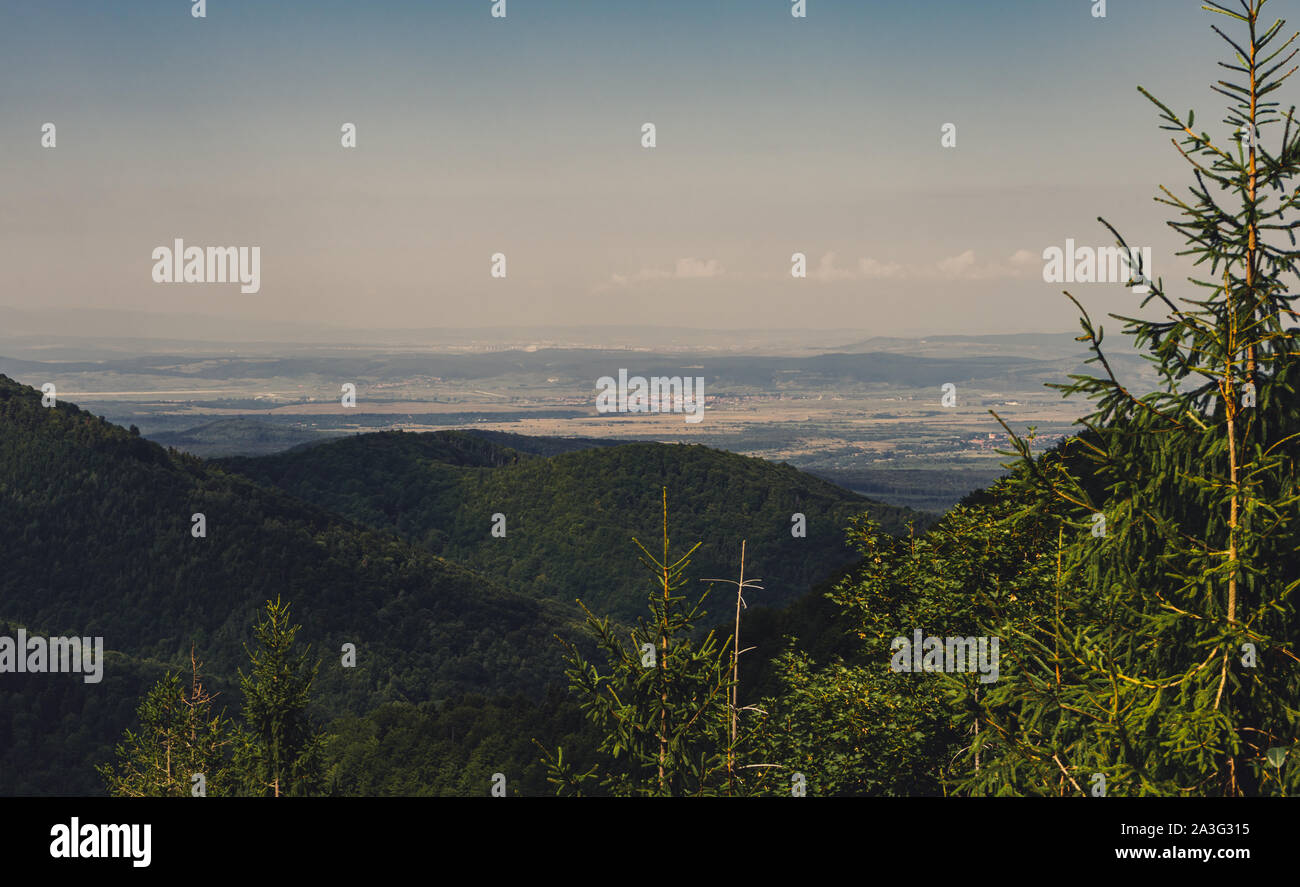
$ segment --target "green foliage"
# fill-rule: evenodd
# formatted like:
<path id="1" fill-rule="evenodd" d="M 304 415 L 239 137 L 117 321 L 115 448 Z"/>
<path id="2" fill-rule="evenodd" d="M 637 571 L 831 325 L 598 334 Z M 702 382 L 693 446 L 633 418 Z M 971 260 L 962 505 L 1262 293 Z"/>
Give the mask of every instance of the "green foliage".
<path id="1" fill-rule="evenodd" d="M 507 593 L 492 581 L 426 551 L 130 434 L 67 403 L 43 408 L 40 392 L 0 376 L 0 534 L 6 541 L 4 570 L 0 570 L 0 619 L 51 635 L 104 636 L 108 664 L 102 685 L 89 685 L 68 676 L 10 675 L 0 685 L 0 789 L 9 793 L 91 792 L 99 789 L 89 762 L 104 759 L 133 719 L 137 702 L 163 672 L 184 666 L 192 644 L 203 650 L 213 690 L 233 691 L 252 614 L 263 600 L 293 598 L 304 641 L 325 652 L 353 642 L 359 648 L 357 668 L 341 668 L 337 658 L 327 658 L 316 686 L 314 713 L 321 721 L 368 710 L 385 701 L 432 702 L 475 692 L 538 696 L 563 678 L 563 665 L 554 654 L 553 635 L 577 637 L 580 622 L 576 606 Z M 207 538 L 191 536 L 191 515 L 200 511 L 207 517 Z"/>
<path id="2" fill-rule="evenodd" d="M 650 619 L 643 618 L 627 634 L 588 612 L 588 626 L 606 660 L 604 673 L 573 647 L 569 652 L 567 673 L 572 691 L 578 694 L 583 711 L 602 737 L 599 749 L 608 760 L 580 774 L 564 761 L 562 748 L 546 757 L 557 792 L 583 793 L 587 781 L 598 780 L 599 787 L 617 796 L 708 796 L 728 790 L 729 692 L 732 685 L 727 648 L 710 632 L 700 640 L 692 640 L 693 629 L 702 616 L 704 597 L 688 607 L 685 597 L 672 593 L 686 584 L 684 576 L 699 543 L 674 561 L 669 556 L 667 490 L 663 490 L 663 556 L 655 556 L 637 540 L 642 562 L 655 578 L 656 589 L 649 597 Z"/>
<path id="3" fill-rule="evenodd" d="M 235 746 L 235 765 L 251 793 L 267 796 L 306 795 L 321 779 L 321 751 L 323 736 L 313 724 L 307 710 L 312 686 L 320 663 L 309 664 L 309 649 L 293 651 L 294 639 L 300 627 L 289 625 L 289 604 L 267 601 L 266 616 L 254 627 L 258 648 L 249 651 L 251 670 L 247 675 L 240 671 L 240 682 L 244 697 L 242 712 L 245 724 L 238 734 Z"/>
<path id="4" fill-rule="evenodd" d="M 820 665 L 807 653 L 792 646 L 777 659 L 778 690 L 757 706 L 768 714 L 754 732 L 752 756 L 779 766 L 782 781 L 765 784 L 766 789 L 788 796 L 793 773 L 803 774 L 809 795 L 922 795 L 947 793 L 952 779 L 951 760 L 974 740 L 970 714 L 960 706 L 961 695 L 980 693 L 979 674 L 892 672 L 891 649 L 894 638 L 911 639 L 918 628 L 924 636 L 972 637 L 980 624 L 1018 622 L 1034 611 L 1051 564 L 1047 536 L 1050 527 L 1041 516 L 1006 521 L 1017 505 L 1002 486 L 983 503 L 957 506 L 924 534 L 901 539 L 886 533 L 865 515 L 853 523 L 849 536 L 862 556 L 861 564 L 825 596 L 840 609 L 836 621 L 851 639 Z"/>
<path id="5" fill-rule="evenodd" d="M 1188 253 L 1211 271 L 1203 298 L 1172 300 L 1158 281 L 1144 300 L 1168 311 L 1161 320 L 1116 316 L 1137 348 L 1145 348 L 1161 379 L 1160 390 L 1138 398 L 1118 381 L 1102 348 L 1103 332 L 1081 308 L 1083 333 L 1102 375 L 1076 375 L 1057 389 L 1094 401 L 1079 436 L 1035 459 L 1029 441 L 1012 436 L 1021 460 L 1010 479 L 956 507 L 922 537 L 902 543 L 870 529 L 857 535 L 864 565 L 832 595 L 864 646 L 818 667 L 805 652 L 784 655 L 781 691 L 762 704 L 770 712 L 758 735 L 759 752 L 785 769 L 805 773 L 813 793 L 1089 794 L 1103 780 L 1111 795 L 1295 795 L 1300 768 L 1288 763 L 1300 732 L 1300 633 L 1295 604 L 1300 548 L 1297 477 L 1300 434 L 1295 315 L 1284 279 L 1297 274 L 1292 215 L 1299 209 L 1300 128 L 1267 99 L 1285 80 L 1291 40 L 1275 46 L 1282 24 L 1259 28 L 1262 0 L 1242 0 L 1241 13 L 1210 3 L 1249 31 L 1228 68 L 1244 81 L 1215 87 L 1234 101 L 1224 122 L 1234 129 L 1258 132 L 1286 120 L 1280 147 L 1273 154 L 1255 137 L 1226 150 L 1157 101 L 1166 128 L 1181 134 L 1180 149 L 1196 169 L 1190 202 L 1164 192 L 1183 217 L 1171 225 L 1188 238 Z M 927 635 L 998 637 L 1001 649 L 999 680 L 985 685 L 972 674 L 886 673 L 887 640 L 919 628 Z"/>
<path id="6" fill-rule="evenodd" d="M 260 796 L 305 795 L 321 781 L 324 734 L 314 726 L 308 708 L 318 664 L 309 664 L 309 650 L 294 651 L 294 640 L 301 626 L 289 625 L 290 606 L 278 600 L 267 602 L 266 614 L 255 626 L 256 647 L 248 651 L 251 667 L 248 674 L 240 673 L 243 725 L 232 724 L 223 713 L 213 714 L 213 696 L 203 688 L 196 663 L 192 658 L 192 684 L 188 693 L 182 691 L 177 674 L 168 673 L 148 692 L 137 711 L 139 730 L 128 729 L 115 750 L 116 762 L 96 766 L 111 796 L 181 797 L 191 795 L 193 777 L 202 774 L 206 796 L 237 794 Z"/>
<path id="7" fill-rule="evenodd" d="M 195 775 L 202 775 L 205 795 L 212 797 L 233 793 L 234 779 L 228 762 L 227 747 L 231 741 L 231 727 L 224 715 L 212 711 L 213 697 L 203 688 L 195 662 L 189 692 L 183 690 L 177 673 L 168 673 L 148 692 L 137 710 L 139 731 L 128 730 L 115 750 L 116 761 L 96 766 L 110 795 L 121 797 L 191 797 Z"/>
<path id="8" fill-rule="evenodd" d="M 1115 316 L 1160 373 L 1160 390 L 1137 398 L 1116 379 L 1102 349 L 1103 333 L 1080 307 L 1083 331 L 1101 375 L 1078 375 L 1058 389 L 1094 401 L 1082 434 L 1071 442 L 1069 458 L 1035 463 L 1018 440 L 1026 469 L 1019 477 L 1030 510 L 1061 513 L 1060 567 L 1052 604 L 1011 625 L 985 621 L 1017 653 L 995 688 L 978 701 L 967 699 L 984 728 L 968 759 L 979 751 L 984 766 L 967 770 L 964 791 L 1083 795 L 1099 773 L 1111 795 L 1292 795 L 1300 786 L 1300 768 L 1271 766 L 1268 748 L 1296 748 L 1300 722 L 1295 593 L 1300 584 L 1300 524 L 1296 518 L 1300 421 L 1293 302 L 1285 281 L 1297 274 L 1292 215 L 1300 206 L 1294 179 L 1300 168 L 1300 130 L 1269 96 L 1285 82 L 1293 37 L 1278 45 L 1283 23 L 1261 27 L 1262 0 L 1240 0 L 1240 12 L 1215 3 L 1205 7 L 1240 22 L 1244 34 L 1236 40 L 1218 32 L 1235 49 L 1228 80 L 1213 88 L 1232 99 L 1225 120 L 1237 144 L 1225 147 L 1150 96 L 1195 172 L 1190 201 L 1165 190 L 1161 202 L 1179 210 L 1180 220 L 1171 222 L 1209 278 L 1192 281 L 1205 296 L 1173 300 L 1157 282 L 1141 304 L 1155 303 L 1167 316 L 1158 320 Z M 1278 122 L 1286 123 L 1275 154 L 1265 146 L 1263 134 Z M 1105 517 L 1105 535 L 1089 533 L 1095 514 Z"/>
<path id="9" fill-rule="evenodd" d="M 176 671 L 176 665 L 129 657 L 117 651 L 104 649 L 105 664 L 101 683 L 86 683 L 80 675 L 50 675 L 42 673 L 6 673 L 0 681 L 0 795 L 48 795 L 85 796 L 104 792 L 103 780 L 93 766 L 111 756 L 125 729 L 136 722 L 139 700 L 169 671 Z M 31 635 L 47 636 L 60 634 L 37 624 L 12 623 L 0 618 L 0 634 L 13 638 L 21 626 Z"/>
<path id="10" fill-rule="evenodd" d="M 411 433 L 386 432 L 361 435 L 269 457 L 230 459 L 219 464 L 375 528 L 390 529 L 440 555 L 488 575 L 510 590 L 567 603 L 579 596 L 595 610 L 629 622 L 642 614 L 637 564 L 605 554 L 658 518 L 659 498 L 653 493 L 663 486 L 690 491 L 692 507 L 679 513 L 681 531 L 702 542 L 694 560 L 702 575 L 725 575 L 733 569 L 736 540 L 746 537 L 756 554 L 751 568 L 768 581 L 767 603 L 785 605 L 853 558 L 841 532 L 853 515 L 867 509 L 888 529 L 901 533 L 914 512 L 873 502 L 790 467 L 694 445 L 635 443 L 563 452 L 545 458 L 527 455 L 462 432 Z M 507 537 L 495 538 L 487 532 L 495 513 L 507 515 Z M 807 515 L 807 538 L 792 537 L 792 514 Z"/>
<path id="11" fill-rule="evenodd" d="M 556 687 L 539 703 L 521 696 L 492 698 L 473 695 L 438 704 L 386 703 L 364 716 L 347 715 L 332 724 L 325 752 L 327 767 L 324 791 L 330 795 L 479 797 L 488 795 L 494 773 L 506 775 L 508 796 L 545 796 L 553 793 L 546 766 L 538 759 L 537 746 L 565 748 L 564 757 L 589 764 L 596 760 L 599 735 L 584 719 L 576 701 Z"/>

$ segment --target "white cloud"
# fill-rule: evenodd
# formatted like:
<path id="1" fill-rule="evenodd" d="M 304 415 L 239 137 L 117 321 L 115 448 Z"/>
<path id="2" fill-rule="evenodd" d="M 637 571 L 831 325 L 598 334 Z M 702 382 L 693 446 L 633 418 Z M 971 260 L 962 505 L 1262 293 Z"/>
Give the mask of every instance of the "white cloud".
<path id="1" fill-rule="evenodd" d="M 903 276 L 906 269 L 897 263 L 882 262 L 871 258 L 860 259 L 856 267 L 839 268 L 835 265 L 836 254 L 831 251 L 822 256 L 817 267 L 809 271 L 809 278 L 828 282 L 873 279 L 894 279 Z"/>
<path id="2" fill-rule="evenodd" d="M 944 278 L 960 280 L 982 280 L 1031 277 L 1041 271 L 1041 260 L 1030 251 L 1022 249 L 1017 251 L 1006 259 L 983 262 L 978 260 L 973 250 L 968 250 L 958 255 L 942 260 L 938 265 L 939 272 Z"/>
<path id="3" fill-rule="evenodd" d="M 1040 255 L 1029 250 L 1021 249 L 1012 255 L 1008 260 L 1011 265 L 1020 268 L 1032 267 L 1037 268 L 1041 267 L 1042 259 Z"/>
<path id="4" fill-rule="evenodd" d="M 864 279 L 895 279 L 904 276 L 906 269 L 902 265 L 895 263 L 884 263 L 872 258 L 861 258 L 859 262 L 859 271 Z"/>
<path id="5" fill-rule="evenodd" d="M 938 269 L 941 275 L 947 277 L 955 279 L 969 279 L 976 268 L 976 258 L 973 250 L 968 250 L 960 254 L 941 260 L 938 264 Z"/>

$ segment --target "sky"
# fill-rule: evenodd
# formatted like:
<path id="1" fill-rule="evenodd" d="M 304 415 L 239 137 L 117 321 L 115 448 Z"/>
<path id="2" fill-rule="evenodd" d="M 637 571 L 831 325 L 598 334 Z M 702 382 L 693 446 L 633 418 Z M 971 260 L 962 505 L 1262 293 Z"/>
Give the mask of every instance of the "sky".
<path id="1" fill-rule="evenodd" d="M 855 329 L 881 336 L 1074 330 L 1076 310 L 1042 271 L 1048 246 L 1112 244 L 1097 216 L 1116 224 L 1132 244 L 1151 247 L 1156 276 L 1185 276 L 1156 186 L 1182 190 L 1192 180 L 1138 84 L 1220 134 L 1223 99 L 1210 91 L 1225 50 L 1199 0 L 1108 0 L 1104 19 L 1093 16 L 1094 0 L 807 0 L 805 19 L 791 16 L 792 0 L 506 0 L 506 17 L 492 17 L 493 0 L 206 1 L 206 18 L 194 18 L 191 0 L 0 0 L 0 307 L 197 313 L 241 322 L 255 340 L 259 323 L 305 322 L 347 329 L 642 324 L 710 329 Z M 245 294 L 236 283 L 155 283 L 153 250 L 180 239 L 187 245 L 259 247 L 260 290 Z M 1134 312 L 1137 298 L 1121 285 L 1081 284 L 1071 289 L 1091 312 Z M 1269 17 L 1298 13 L 1298 0 L 1273 0 Z M 808 277 L 791 277 L 791 255 L 807 255 Z M 356 125 L 356 148 L 341 146 L 343 124 Z M 642 147 L 642 124 L 656 125 L 656 147 Z M 945 123 L 956 125 L 956 147 L 940 144 Z M 506 256 L 506 277 L 491 276 L 495 253 Z M 42 146 L 43 124 L 55 123 L 55 147 Z"/>

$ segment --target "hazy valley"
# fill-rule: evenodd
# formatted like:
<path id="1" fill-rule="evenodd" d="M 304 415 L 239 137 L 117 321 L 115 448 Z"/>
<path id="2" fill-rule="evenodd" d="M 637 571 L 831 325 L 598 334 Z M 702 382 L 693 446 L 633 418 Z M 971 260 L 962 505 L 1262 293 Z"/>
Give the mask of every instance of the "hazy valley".
<path id="1" fill-rule="evenodd" d="M 992 409 L 1022 436 L 1032 426 L 1044 446 L 1069 433 L 1080 408 L 1044 386 L 1083 370 L 1084 351 L 1071 334 L 936 337 L 927 339 L 859 338 L 841 332 L 843 345 L 818 349 L 810 334 L 667 332 L 661 340 L 676 344 L 650 350 L 634 332 L 600 328 L 534 332 L 531 340 L 513 340 L 509 330 L 409 333 L 373 331 L 365 337 L 379 344 L 343 348 L 323 342 L 232 344 L 174 339 L 62 338 L 45 333 L 0 337 L 0 372 L 34 387 L 53 382 L 59 395 L 122 425 L 136 425 L 147 438 L 204 457 L 263 455 L 342 435 L 385 430 L 425 431 L 463 429 L 541 437 L 698 443 L 775 462 L 784 462 L 881 501 L 938 513 L 999 476 L 1008 440 Z M 647 376 L 694 376 L 704 379 L 704 421 L 687 423 L 680 414 L 597 413 L 596 380 L 622 370 Z M 1141 359 L 1120 354 L 1115 367 L 1131 381 L 1149 382 Z M 341 404 L 343 383 L 356 385 L 356 407 Z M 952 385 L 951 406 L 944 406 L 945 383 Z"/>

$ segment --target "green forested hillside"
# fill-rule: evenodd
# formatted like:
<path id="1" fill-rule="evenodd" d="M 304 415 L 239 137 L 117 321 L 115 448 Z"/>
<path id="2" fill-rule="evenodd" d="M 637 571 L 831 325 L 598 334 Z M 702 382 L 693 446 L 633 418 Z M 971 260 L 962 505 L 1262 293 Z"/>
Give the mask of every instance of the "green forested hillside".
<path id="1" fill-rule="evenodd" d="M 125 725 L 132 721 L 140 697 L 165 673 L 166 665 L 156 661 L 135 658 L 106 650 L 102 682 L 87 685 L 81 676 L 7 673 L 0 675 L 0 795 L 99 795 L 104 791 L 91 763 L 102 759 Z M 58 633 L 32 625 L 23 626 L 0 619 L 0 636 L 14 637 L 20 627 L 44 636 Z"/>
<path id="2" fill-rule="evenodd" d="M 255 613 L 266 600 L 280 596 L 293 601 L 303 640 L 323 661 L 314 697 L 321 716 L 366 711 L 385 699 L 418 703 L 470 692 L 538 693 L 561 674 L 552 634 L 569 635 L 572 607 L 507 592 L 490 580 L 383 533 L 347 522 L 318 508 L 158 446 L 68 404 L 43 408 L 39 392 L 0 376 L 0 537 L 5 540 L 5 567 L 0 573 L 0 619 L 53 635 L 103 636 L 105 651 L 155 663 L 186 664 L 193 643 L 217 686 L 230 680 L 241 663 Z M 31 692 L 12 692 L 20 676 L 0 675 L 0 721 L 20 731 L 27 718 L 39 719 L 49 748 L 70 740 L 104 749 L 130 719 L 137 697 L 112 690 L 117 680 L 111 668 L 98 686 L 69 675 L 21 675 Z M 29 771 L 19 778 L 12 757 L 22 746 L 0 742 L 0 791 L 49 790 L 80 783 L 52 771 L 47 785 Z M 357 668 L 343 669 L 339 653 L 344 642 L 357 645 Z M 205 514 L 207 538 L 193 537 L 191 515 Z M 67 682 L 67 694 L 37 688 Z M 97 693 L 114 701 L 88 703 Z M 88 709 L 100 719 L 88 724 Z"/>
<path id="3" fill-rule="evenodd" d="M 789 467 L 694 445 L 639 443 L 584 449 L 546 457 L 531 456 L 461 432 L 413 433 L 389 432 L 359 436 L 269 457 L 229 459 L 221 465 L 372 526 L 391 529 L 434 552 L 489 575 L 514 591 L 567 602 L 579 597 L 596 611 L 627 619 L 645 612 L 638 563 L 627 555 L 631 538 L 652 531 L 659 519 L 660 489 L 667 486 L 676 518 L 674 538 L 703 542 L 695 561 L 699 578 L 732 577 L 738 565 L 741 539 L 748 539 L 750 573 L 766 581 L 755 603 L 787 604 L 855 558 L 844 540 L 851 517 L 867 510 L 888 531 L 903 532 L 907 521 L 927 522 L 925 515 L 871 501 Z M 807 536 L 799 539 L 792 534 L 792 515 L 805 515 Z M 491 535 L 494 514 L 505 515 L 505 538 Z"/>
<path id="4" fill-rule="evenodd" d="M 578 701 L 558 687 L 541 700 L 473 695 L 440 704 L 386 703 L 364 717 L 345 716 L 333 725 L 326 752 L 327 766 L 324 791 L 332 795 L 361 796 L 487 796 L 494 773 L 505 775 L 507 795 L 540 796 L 552 794 L 536 741 L 547 747 L 562 743 L 568 755 L 589 762 L 599 733 L 583 720 Z"/>
<path id="5" fill-rule="evenodd" d="M 328 726 L 328 790 L 332 793 L 477 794 L 483 772 L 510 771 L 512 794 L 549 791 L 533 738 L 580 753 L 595 743 L 571 697 L 538 695 L 561 678 L 562 660 L 552 634 L 575 638 L 573 608 L 563 598 L 583 597 L 593 609 L 633 617 L 643 614 L 646 588 L 630 537 L 653 538 L 661 483 L 685 500 L 674 536 L 706 539 L 693 579 L 732 575 L 734 556 L 716 553 L 748 536 L 752 576 L 761 557 L 786 577 L 764 601 L 791 600 L 847 559 L 841 528 L 866 501 L 793 470 L 698 447 L 635 445 L 535 457 L 469 434 L 374 434 L 264 460 L 237 460 L 241 467 L 276 465 L 287 488 L 374 525 L 370 528 L 191 456 L 164 449 L 68 404 L 45 408 L 37 391 L 0 377 L 0 531 L 8 542 L 6 568 L 0 576 L 0 621 L 43 635 L 103 636 L 108 662 L 102 684 L 87 684 L 75 675 L 5 675 L 0 682 L 0 794 L 97 793 L 103 790 L 92 764 L 106 760 L 145 692 L 166 670 L 184 670 L 193 645 L 221 707 L 238 708 L 236 677 L 257 611 L 268 598 L 292 599 L 303 636 L 323 663 L 312 694 L 315 715 Z M 497 582 L 374 528 L 390 527 L 500 575 Z M 798 509 L 808 517 L 808 538 L 790 535 L 790 515 Z M 423 517 L 441 508 L 455 519 L 417 532 Z M 491 513 L 507 513 L 507 538 L 490 536 Z M 340 647 L 357 644 L 358 668 L 341 668 Z M 205 515 L 207 536 L 197 539 L 190 530 L 194 513 Z M 720 590 L 710 611 L 724 617 L 728 607 Z"/>

